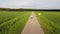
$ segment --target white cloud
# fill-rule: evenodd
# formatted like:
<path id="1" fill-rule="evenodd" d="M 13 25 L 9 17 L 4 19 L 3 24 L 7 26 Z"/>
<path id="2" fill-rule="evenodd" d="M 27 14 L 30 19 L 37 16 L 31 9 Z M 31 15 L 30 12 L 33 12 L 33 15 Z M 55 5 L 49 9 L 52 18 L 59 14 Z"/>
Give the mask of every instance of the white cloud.
<path id="1" fill-rule="evenodd" d="M 4 7 L 17 8 L 33 8 L 46 9 L 60 9 L 60 0 L 0 0 L 0 7 Z"/>

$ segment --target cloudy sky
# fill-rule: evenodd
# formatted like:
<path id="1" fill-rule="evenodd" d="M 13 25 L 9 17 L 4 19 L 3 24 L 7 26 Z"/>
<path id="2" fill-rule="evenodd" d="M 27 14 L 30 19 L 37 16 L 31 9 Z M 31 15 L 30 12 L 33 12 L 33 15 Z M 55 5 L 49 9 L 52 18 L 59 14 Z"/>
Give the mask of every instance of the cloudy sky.
<path id="1" fill-rule="evenodd" d="M 60 9 L 60 0 L 0 0 L 0 8 L 29 8 L 42 9 Z"/>

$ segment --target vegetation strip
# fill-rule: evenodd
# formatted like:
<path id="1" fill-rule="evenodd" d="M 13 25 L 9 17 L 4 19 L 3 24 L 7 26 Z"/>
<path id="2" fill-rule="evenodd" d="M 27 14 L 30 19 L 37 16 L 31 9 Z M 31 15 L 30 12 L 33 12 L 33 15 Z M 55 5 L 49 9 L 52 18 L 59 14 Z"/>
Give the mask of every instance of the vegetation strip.
<path id="1" fill-rule="evenodd" d="M 36 12 L 36 17 L 37 15 L 38 20 L 40 23 L 45 33 L 46 34 L 60 34 L 60 23 L 59 25 L 60 19 L 59 20 L 60 15 L 60 12 L 41 12 L 40 11 L 41 15 L 39 17 L 38 13 L 40 13 L 38 12 Z"/>

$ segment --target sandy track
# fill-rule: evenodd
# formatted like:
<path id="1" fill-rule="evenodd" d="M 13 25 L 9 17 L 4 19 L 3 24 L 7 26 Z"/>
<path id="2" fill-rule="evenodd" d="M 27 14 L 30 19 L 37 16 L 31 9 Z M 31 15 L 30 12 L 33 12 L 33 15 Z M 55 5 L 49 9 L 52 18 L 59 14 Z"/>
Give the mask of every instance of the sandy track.
<path id="1" fill-rule="evenodd" d="M 23 34 L 44 34 L 44 33 L 39 23 L 38 22 L 38 21 L 33 11 L 31 15 L 25 26 L 22 32 L 20 33 Z M 31 20 L 31 16 L 33 17 Z"/>

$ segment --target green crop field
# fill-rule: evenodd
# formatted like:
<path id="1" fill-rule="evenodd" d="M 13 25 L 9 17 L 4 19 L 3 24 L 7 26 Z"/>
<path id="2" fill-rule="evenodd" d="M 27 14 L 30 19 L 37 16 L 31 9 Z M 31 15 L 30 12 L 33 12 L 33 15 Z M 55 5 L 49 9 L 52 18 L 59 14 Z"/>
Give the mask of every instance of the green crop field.
<path id="1" fill-rule="evenodd" d="M 19 12 L 14 11 L 8 12 L 10 11 L 0 11 L 0 34 L 21 34 L 22 30 L 23 30 L 24 26 L 26 23 L 28 19 L 31 14 L 31 12 L 26 12 L 28 11 L 23 12 L 17 11 Z M 42 28 L 44 32 L 44 34 L 60 34 L 60 12 L 35 12 L 37 18 L 39 22 L 40 23 Z"/>
<path id="2" fill-rule="evenodd" d="M 39 22 L 40 23 L 43 30 L 45 34 L 60 34 L 60 12 L 37 12 L 35 13 Z"/>
<path id="3" fill-rule="evenodd" d="M 20 34 L 22 30 L 24 27 L 24 26 L 28 19 L 31 13 L 32 12 L 15 12 L 11 11 L 13 12 L 0 11 L 0 34 Z"/>

